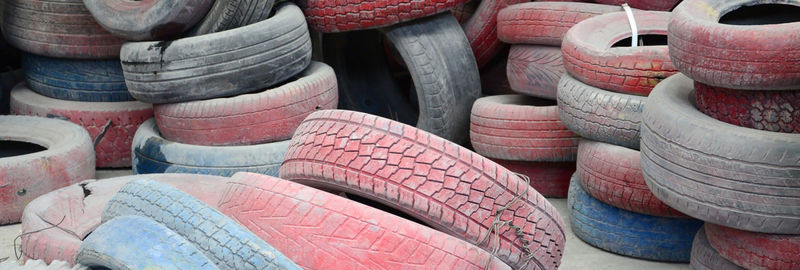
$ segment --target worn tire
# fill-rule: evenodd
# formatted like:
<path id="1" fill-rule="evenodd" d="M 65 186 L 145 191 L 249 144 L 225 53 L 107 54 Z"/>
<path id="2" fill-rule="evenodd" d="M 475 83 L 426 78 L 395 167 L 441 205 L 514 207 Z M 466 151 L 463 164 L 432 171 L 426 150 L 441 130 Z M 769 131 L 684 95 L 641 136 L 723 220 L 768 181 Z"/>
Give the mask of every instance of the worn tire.
<path id="1" fill-rule="evenodd" d="M 152 105 L 136 101 L 124 102 L 84 102 L 61 100 L 48 97 L 35 93 L 23 83 L 13 89 L 11 95 L 11 114 L 56 118 L 72 122 L 84 128 L 89 132 L 95 155 L 95 166 L 103 168 L 131 167 L 131 147 L 134 135 L 138 127 L 145 121 L 153 116 Z"/>
<path id="2" fill-rule="evenodd" d="M 191 243 L 165 226 L 147 218 L 136 216 L 122 216 L 106 222 L 95 229 L 82 243 L 75 260 L 77 264 L 93 267 L 111 269 L 210 269 L 219 269 Z"/>
<path id="3" fill-rule="evenodd" d="M 709 222 L 739 229 L 769 233 L 800 234 L 800 134 L 777 133 L 734 126 L 717 120 L 703 114 L 693 104 L 693 81 L 684 75 L 678 73 L 659 84 L 651 95 L 643 114 L 641 160 L 646 182 L 655 195 L 670 206 L 686 214 Z"/>
<path id="4" fill-rule="evenodd" d="M 503 44 L 497 37 L 497 15 L 500 10 L 512 5 L 524 2 L 525 0 L 482 0 L 476 11 L 462 26 L 473 52 L 478 66 L 482 67 L 490 61 L 501 51 Z"/>
<path id="5" fill-rule="evenodd" d="M 473 16 L 477 9 L 481 1 L 475 0 L 466 0 L 468 1 L 457 6 L 450 10 L 450 11 L 454 16 L 460 24 L 463 24 L 469 20 Z"/>
<path id="6" fill-rule="evenodd" d="M 695 91 L 697 108 L 705 114 L 715 119 L 728 123 L 739 126 L 775 132 L 794 133 L 800 133 L 800 90 L 780 91 L 753 91 L 729 89 L 711 86 L 695 82 L 694 87 Z"/>
<path id="7" fill-rule="evenodd" d="M 726 258 L 732 262 L 747 269 L 796 269 L 800 268 L 800 258 L 797 253 L 800 248 L 800 236 L 796 235 L 790 235 L 770 234 L 744 231 L 713 224 L 706 224 L 705 229 L 708 239 L 712 247 L 720 253 L 722 257 Z"/>
<path id="8" fill-rule="evenodd" d="M 36 198 L 53 190 L 93 177 L 95 173 L 95 159 L 89 134 L 80 126 L 60 120 L 26 116 L 0 116 L 0 142 L 4 143 L 0 151 L 0 202 L 3 206 L 0 210 L 0 225 L 18 222 L 27 204 Z M 19 149 L 9 144 L 15 142 L 23 142 L 37 145 L 47 149 L 30 153 L 21 153 L 14 150 Z"/>
<path id="9" fill-rule="evenodd" d="M 101 26 L 109 32 L 131 41 L 156 40 L 168 40 L 173 39 L 197 23 L 209 10 L 214 0 L 184 0 L 138 1 L 116 0 L 83 0 L 86 7 Z"/>
<path id="10" fill-rule="evenodd" d="M 557 90 L 559 81 L 561 77 L 566 71 L 564 67 L 561 50 L 559 47 L 532 45 L 512 45 L 509 54 L 506 72 L 509 83 L 512 89 L 516 92 L 524 94 L 553 100 L 557 99 Z"/>
<path id="11" fill-rule="evenodd" d="M 197 36 L 224 31 L 253 24 L 268 19 L 271 11 L 276 0 L 229 0 L 227 1 L 215 1 L 209 11 L 201 21 L 186 34 L 189 36 Z"/>
<path id="12" fill-rule="evenodd" d="M 561 122 L 555 102 L 519 95 L 502 95 L 479 98 L 472 107 L 470 129 L 470 137 L 472 146 L 477 153 L 492 158 L 508 160 L 561 162 L 566 161 L 575 161 L 580 137 L 567 129 Z"/>
<path id="13" fill-rule="evenodd" d="M 583 20 L 606 13 L 622 11 L 619 6 L 614 6 L 589 3 L 547 2 L 533 2 L 513 5 L 501 10 L 497 16 L 497 34 L 499 39 L 504 42 L 514 44 L 532 44 L 539 45 L 560 46 L 564 36 L 571 27 Z"/>
<path id="14" fill-rule="evenodd" d="M 569 183 L 572 175 L 576 170 L 576 166 L 575 162 L 540 162 L 518 161 L 495 159 L 490 159 L 499 165 L 515 173 L 527 176 L 530 180 L 529 185 L 545 197 L 558 198 L 566 198 L 568 193 Z"/>
<path id="15" fill-rule="evenodd" d="M 634 149 L 639 149 L 639 127 L 647 98 L 640 96 L 611 92 L 587 85 L 575 79 L 567 74 L 563 74 L 558 87 L 558 102 L 559 112 L 562 122 L 568 129 L 585 138 L 627 147 Z"/>
<path id="16" fill-rule="evenodd" d="M 532 269 L 554 269 L 559 265 L 564 243 L 563 224 L 560 216 L 550 203 L 513 173 L 487 159 L 456 144 L 416 128 L 376 116 L 350 111 L 327 110 L 311 114 L 298 128 L 287 152 L 279 174 L 281 178 L 305 184 L 348 192 L 380 202 L 410 215 L 437 229 L 476 244 L 488 231 L 497 211 L 516 196 L 525 195 L 521 201 L 501 214 L 500 220 L 515 217 L 511 222 L 514 228 L 520 228 L 521 238 L 510 229 L 501 231 L 500 247 L 497 256 L 512 267 Z M 480 246 L 486 250 L 492 250 L 488 242 Z M 523 257 L 529 255 L 532 259 L 527 265 Z M 530 255 L 522 250 L 530 250 Z"/>
<path id="17" fill-rule="evenodd" d="M 697 233 L 693 242 L 692 246 L 690 262 L 690 267 L 694 270 L 744 270 L 744 269 L 721 256 L 718 251 L 713 248 L 709 242 L 706 235 L 704 225 Z"/>
<path id="18" fill-rule="evenodd" d="M 619 5 L 627 3 L 634 8 L 646 10 L 665 11 L 669 11 L 673 9 L 682 0 L 594 0 L 598 3 L 606 4 L 611 5 Z"/>
<path id="19" fill-rule="evenodd" d="M 22 55 L 22 63 L 26 82 L 31 89 L 40 94 L 50 97 L 65 100 L 95 102 L 106 102 L 129 101 L 135 100 L 130 94 L 127 89 L 119 60 L 74 60 L 45 57 L 27 53 Z"/>
<path id="20" fill-rule="evenodd" d="M 159 132 L 165 139 L 181 143 L 200 145 L 247 145 L 265 143 L 290 139 L 296 128 L 304 118 L 314 111 L 321 109 L 336 109 L 338 98 L 336 75 L 333 69 L 323 63 L 314 62 L 295 80 L 283 85 L 257 93 L 241 95 L 233 97 L 173 104 L 154 105 L 155 117 Z"/>
<path id="21" fill-rule="evenodd" d="M 674 262 L 689 262 L 692 243 L 696 233 L 703 225 L 702 221 L 694 219 L 679 219 L 653 216 L 640 214 L 617 208 L 599 201 L 590 196 L 583 188 L 576 174 L 571 181 L 568 199 L 568 207 L 572 229 L 576 236 L 588 244 L 613 253 L 644 259 Z"/>
<path id="22" fill-rule="evenodd" d="M 319 32 L 325 33 L 340 32 L 384 27 L 448 11 L 453 8 L 468 1 L 466 0 L 416 0 L 412 1 L 394 0 L 383 1 L 373 0 L 358 0 L 346 2 L 323 0 L 301 0 L 297 3 L 303 10 L 310 27 Z"/>
<path id="23" fill-rule="evenodd" d="M 120 55 L 124 74 L 129 91 L 138 100 L 150 103 L 172 103 L 237 95 L 272 86 L 300 73 L 310 63 L 311 51 L 310 36 L 301 12 L 295 5 L 289 3 L 280 6 L 271 18 L 257 23 L 227 31 L 172 41 L 126 43 L 122 48 Z"/>

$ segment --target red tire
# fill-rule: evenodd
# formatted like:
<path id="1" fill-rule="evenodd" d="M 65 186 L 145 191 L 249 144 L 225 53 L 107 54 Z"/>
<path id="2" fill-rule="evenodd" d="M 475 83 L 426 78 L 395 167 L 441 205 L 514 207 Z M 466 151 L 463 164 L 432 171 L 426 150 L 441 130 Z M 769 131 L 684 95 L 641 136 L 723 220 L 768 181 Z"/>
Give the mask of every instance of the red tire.
<path id="1" fill-rule="evenodd" d="M 800 255 L 797 254 L 800 250 L 800 235 L 769 234 L 745 231 L 735 229 L 709 223 L 706 223 L 705 230 L 709 241 L 714 249 L 715 249 L 725 258 L 738 265 L 748 269 L 800 269 Z"/>
<path id="2" fill-rule="evenodd" d="M 388 0 L 384 1 L 372 0 L 334 1 L 326 0 L 299 0 L 298 4 L 303 10 L 309 26 L 319 32 L 326 33 L 349 31 L 383 27 L 444 12 L 466 2 L 468 0 L 416 0 L 412 2 L 405 0 Z"/>
<path id="3" fill-rule="evenodd" d="M 619 6 L 614 6 L 586 3 L 533 2 L 514 5 L 508 7 L 500 11 L 497 16 L 497 37 L 504 42 L 514 44 L 532 44 L 556 46 L 560 46 L 564 36 L 570 28 L 579 22 L 592 17 L 611 12 L 622 11 Z"/>
<path id="4" fill-rule="evenodd" d="M 94 145 L 96 157 L 96 166 L 101 168 L 108 167 L 117 168 L 131 166 L 131 153 L 133 137 L 139 126 L 145 121 L 153 116 L 152 105 L 136 101 L 124 102 L 86 102 L 62 100 L 47 97 L 34 92 L 24 84 L 19 84 L 11 91 L 11 114 L 47 117 L 54 117 L 70 121 L 83 127 L 88 131 Z"/>
<path id="5" fill-rule="evenodd" d="M 562 55 L 560 47 L 532 45 L 524 45 L 518 44 L 511 46 L 508 58 L 508 63 L 506 71 L 509 83 L 514 91 L 528 95 L 555 100 L 557 97 L 557 87 L 562 75 L 566 72 L 563 64 Z"/>
<path id="6" fill-rule="evenodd" d="M 477 7 L 480 3 L 480 1 L 474 0 L 467 0 L 467 2 L 463 4 L 457 6 L 450 11 L 461 25 L 471 18 L 473 15 L 477 9 Z"/>
<path id="7" fill-rule="evenodd" d="M 695 81 L 695 94 L 697 108 L 706 115 L 721 121 L 739 126 L 769 131 L 789 133 L 800 133 L 800 90 L 784 91 L 753 91 L 729 89 L 710 86 Z"/>
<path id="8" fill-rule="evenodd" d="M 708 241 L 704 227 L 701 227 L 695 236 L 692 245 L 690 263 L 690 267 L 695 270 L 744 270 L 744 269 L 721 256 L 711 245 Z"/>
<path id="9" fill-rule="evenodd" d="M 527 0 L 483 0 L 476 11 L 462 27 L 469 41 L 479 67 L 482 67 L 496 56 L 501 49 L 503 44 L 497 37 L 497 15 L 500 10 L 514 4 L 525 2 Z"/>
<path id="10" fill-rule="evenodd" d="M 168 140 L 187 144 L 216 146 L 223 145 L 249 145 L 286 140 L 290 139 L 295 129 L 306 116 L 318 109 L 335 109 L 338 101 L 338 94 L 336 76 L 332 68 L 321 62 L 313 62 L 304 72 L 298 75 L 300 78 L 278 87 L 251 94 L 247 94 L 226 98 L 221 98 L 180 103 L 154 105 L 155 118 L 161 135 Z"/>
<path id="11" fill-rule="evenodd" d="M 481 98 L 476 101 L 472 109 L 470 122 L 470 137 L 472 145 L 476 152 L 487 157 L 508 160 L 533 161 L 575 161 L 580 137 L 567 129 L 561 122 L 555 101 L 544 100 L 520 95 L 501 95 Z"/>
<path id="12" fill-rule="evenodd" d="M 611 5 L 619 5 L 627 3 L 634 8 L 646 10 L 665 11 L 669 11 L 675 7 L 681 0 L 594 0 L 598 3 L 606 4 Z"/>
<path id="13" fill-rule="evenodd" d="M 496 163 L 515 173 L 527 176 L 530 180 L 530 186 L 545 197 L 562 198 L 566 198 L 568 193 L 570 179 L 572 175 L 576 170 L 576 162 L 541 162 L 513 161 L 497 159 L 491 159 Z"/>
<path id="14" fill-rule="evenodd" d="M 670 207 L 654 196 L 645 182 L 640 163 L 640 152 L 620 146 L 588 140 L 582 140 L 578 149 L 577 173 L 585 190 L 593 197 L 600 201 L 622 209 L 648 215 L 668 217 L 687 217 L 686 215 Z"/>
<path id="15" fill-rule="evenodd" d="M 371 115 L 350 111 L 327 110 L 311 114 L 298 128 L 287 151 L 280 172 L 281 178 L 305 184 L 349 192 L 403 211 L 437 229 L 472 243 L 477 243 L 489 233 L 497 211 L 523 193 L 522 199 L 496 217 L 503 221 L 511 221 L 510 226 L 501 228 L 499 243 L 498 257 L 514 268 L 537 269 L 556 269 L 560 263 L 565 239 L 563 219 L 547 200 L 513 173 L 491 161 L 458 145 L 408 125 Z M 498 247 L 486 241 L 479 246 L 487 250 Z"/>

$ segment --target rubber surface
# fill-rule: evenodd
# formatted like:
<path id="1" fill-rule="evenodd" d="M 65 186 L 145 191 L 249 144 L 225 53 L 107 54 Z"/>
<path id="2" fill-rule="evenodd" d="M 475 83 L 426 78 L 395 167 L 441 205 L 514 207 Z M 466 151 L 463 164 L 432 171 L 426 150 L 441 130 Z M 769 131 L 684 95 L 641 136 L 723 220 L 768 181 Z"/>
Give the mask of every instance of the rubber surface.
<path id="1" fill-rule="evenodd" d="M 563 74 L 558 87 L 558 103 L 559 113 L 563 124 L 569 129 L 582 137 L 597 141 L 609 143 L 639 150 L 639 127 L 641 120 L 641 115 L 647 101 L 646 97 L 611 92 L 587 85 L 575 79 L 567 74 Z"/>
<path id="2" fill-rule="evenodd" d="M 568 199 L 568 206 L 573 233 L 588 244 L 613 253 L 638 258 L 661 261 L 676 262 L 689 262 L 693 238 L 703 224 L 701 220 L 691 219 L 680 219 L 650 216 L 627 211 L 601 202 L 591 197 L 582 187 L 576 173 L 571 182 Z"/>
<path id="3" fill-rule="evenodd" d="M 345 2 L 324 0 L 301 0 L 297 3 L 303 10 L 310 27 L 319 32 L 325 33 L 349 31 L 383 27 L 444 12 L 468 1 L 466 0 L 389 0 L 384 1 L 372 0 L 362 0 Z"/>
<path id="4" fill-rule="evenodd" d="M 507 160 L 560 162 L 565 161 L 575 161 L 580 137 L 567 129 L 561 122 L 555 102 L 519 95 L 501 95 L 481 98 L 476 101 L 472 108 L 470 130 L 471 144 L 476 152 L 487 157 Z"/>
<path id="5" fill-rule="evenodd" d="M 38 0 L 9 0 L 3 2 L 3 33 L 8 43 L 20 50 L 39 55 L 62 58 L 91 59 L 108 59 L 117 58 L 120 54 L 120 48 L 124 40 L 114 36 L 104 30 L 95 20 L 85 6 L 82 0 L 62 0 L 58 1 Z"/>
<path id="6" fill-rule="evenodd" d="M 11 114 L 55 118 L 70 121 L 84 128 L 89 132 L 95 155 L 95 166 L 102 168 L 131 167 L 131 147 L 134 135 L 138 127 L 145 121 L 153 116 L 152 105 L 136 101 L 122 102 L 84 102 L 61 100 L 47 97 L 33 92 L 22 82 L 11 91 Z"/>
<path id="7" fill-rule="evenodd" d="M 305 117 L 315 110 L 336 108 L 338 99 L 336 76 L 332 68 L 321 62 L 312 62 L 310 66 L 295 80 L 272 89 L 268 89 L 258 93 L 246 94 L 232 97 L 181 103 L 154 105 L 155 119 L 160 133 L 165 139 L 181 143 L 200 145 L 249 145 L 290 139 L 295 129 Z"/>
<path id="8" fill-rule="evenodd" d="M 214 0 L 169 0 L 147 1 L 111 0 L 83 0 L 86 7 L 101 26 L 111 33 L 131 41 L 154 40 L 169 40 L 175 38 L 198 22 L 209 10 Z"/>
<path id="9" fill-rule="evenodd" d="M 229 0 L 225 1 L 214 1 L 210 9 L 203 19 L 186 34 L 192 36 L 197 36 L 234 29 L 252 24 L 268 19 L 271 11 L 276 0 Z"/>
<path id="10" fill-rule="evenodd" d="M 530 44 L 556 46 L 560 46 L 564 36 L 570 28 L 579 22 L 592 17 L 606 13 L 622 11 L 622 7 L 589 3 L 549 2 L 534 2 L 518 4 L 510 6 L 500 11 L 497 16 L 497 34 L 499 39 L 504 42 L 514 44 Z"/>
<path id="11" fill-rule="evenodd" d="M 20 265 L 20 262 L 12 260 L 7 260 L 0 263 L 0 268 L 7 270 L 88 270 L 89 268 L 81 265 L 77 265 L 73 266 L 64 261 L 57 261 L 50 264 L 47 264 L 41 260 L 29 260 L 25 261 L 24 265 Z"/>
<path id="12" fill-rule="evenodd" d="M 279 174 L 281 178 L 309 185 L 349 192 L 378 202 L 404 212 L 439 230 L 476 244 L 488 233 L 497 212 L 517 196 L 523 198 L 498 215 L 501 221 L 507 220 L 520 231 L 520 237 L 510 227 L 503 227 L 500 232 L 498 257 L 512 267 L 531 269 L 554 269 L 559 265 L 564 243 L 563 224 L 560 216 L 550 203 L 518 177 L 499 165 L 458 145 L 416 128 L 386 119 L 362 113 L 349 111 L 328 110 L 312 113 L 298 128 L 287 152 Z M 487 242 L 480 246 L 489 251 L 496 246 Z M 532 259 L 525 265 L 528 256 Z"/>
<path id="13" fill-rule="evenodd" d="M 634 8 L 646 10 L 669 11 L 673 9 L 682 0 L 593 0 L 599 3 L 611 5 L 619 5 L 627 3 L 629 5 Z"/>
<path id="14" fill-rule="evenodd" d="M 800 90 L 778 91 L 753 91 L 729 89 L 711 86 L 696 82 L 694 86 L 697 108 L 705 114 L 715 119 L 734 125 L 768 131 L 790 133 L 800 133 Z"/>
<path id="15" fill-rule="evenodd" d="M 545 197 L 554 198 L 566 198 L 567 196 L 571 175 L 575 172 L 576 168 L 575 162 L 539 162 L 515 161 L 496 159 L 490 159 L 499 165 L 515 173 L 527 176 L 530 180 L 529 185 Z"/>
<path id="16" fill-rule="evenodd" d="M 705 225 L 705 231 L 712 247 L 720 253 L 722 257 L 729 259 L 730 261 L 747 269 L 796 269 L 800 268 L 800 259 L 797 252 L 800 248 L 800 236 L 796 235 L 787 235 L 771 234 L 743 231 L 712 224 Z"/>
<path id="17" fill-rule="evenodd" d="M 734 126 L 714 119 L 701 113 L 693 104 L 693 81 L 680 73 L 673 76 L 659 84 L 649 98 L 648 106 L 644 109 L 642 127 L 642 167 L 647 184 L 657 197 L 674 208 L 686 214 L 709 222 L 739 229 L 769 233 L 800 234 L 800 134 L 777 133 Z"/>
<path id="18" fill-rule="evenodd" d="M 127 89 L 119 60 L 76 60 L 53 58 L 24 53 L 22 57 L 22 63 L 25 76 L 25 80 L 32 90 L 49 97 L 65 100 L 96 102 L 106 102 L 131 101 L 135 100 L 130 94 Z"/>
<path id="19" fill-rule="evenodd" d="M 0 141 L 4 146 L 11 142 L 23 142 L 38 145 L 46 150 L 25 154 L 15 153 L 14 148 L 8 149 L 0 149 L 0 206 L 0 225 L 17 223 L 22 215 L 24 207 L 30 202 L 39 196 L 54 190 L 94 176 L 95 170 L 94 165 L 95 159 L 89 134 L 81 127 L 68 122 L 59 120 L 25 116 L 0 116 Z"/>
<path id="20" fill-rule="evenodd" d="M 192 244 L 182 237 L 166 227 L 150 219 L 137 216 L 122 216 L 106 222 L 93 231 L 82 243 L 76 257 L 77 263 L 91 267 L 104 267 L 109 269 L 219 269 Z"/>
<path id="21" fill-rule="evenodd" d="M 301 12 L 294 4 L 286 3 L 277 8 L 274 16 L 261 22 L 227 31 L 171 41 L 149 42 L 131 42 L 124 45 L 120 53 L 123 71 L 129 91 L 138 100 L 150 103 L 172 103 L 236 95 L 272 86 L 302 72 L 310 62 L 311 46 L 309 34 Z"/>
<path id="22" fill-rule="evenodd" d="M 690 262 L 690 267 L 695 270 L 743 270 L 745 269 L 731 262 L 723 257 L 712 247 L 707 238 L 705 231 L 705 225 L 697 233 L 693 242 L 692 246 Z"/>
<path id="23" fill-rule="evenodd" d="M 503 44 L 497 37 L 497 15 L 500 10 L 512 5 L 524 2 L 526 0 L 482 0 L 474 14 L 463 24 L 464 31 L 469 41 L 477 63 L 479 67 L 482 67 L 495 57 L 499 53 L 502 48 Z"/>
<path id="24" fill-rule="evenodd" d="M 512 45 L 509 53 L 506 74 L 511 88 L 516 92 L 532 96 L 555 100 L 557 96 L 558 83 L 562 76 L 566 71 L 564 67 L 561 50 L 559 47 L 517 44 L 518 45 Z"/>
<path id="25" fill-rule="evenodd" d="M 727 13 L 740 7 L 769 3 L 800 6 L 797 1 L 779 1 L 775 0 L 756 2 L 749 0 L 685 0 L 675 8 L 669 24 L 669 43 L 671 59 L 680 71 L 696 81 L 715 86 L 735 89 L 756 90 L 800 89 L 800 65 L 796 64 L 797 55 L 800 54 L 800 43 L 795 39 L 785 37 L 796 35 L 796 29 L 800 26 L 800 22 L 777 24 L 743 25 L 720 24 L 720 18 Z"/>
<path id="26" fill-rule="evenodd" d="M 469 20 L 473 15 L 477 9 L 481 1 L 473 0 L 467 0 L 466 2 L 457 6 L 450 10 L 450 11 L 454 16 L 460 24 L 462 24 Z"/>
<path id="27" fill-rule="evenodd" d="M 285 152 L 289 144 L 289 140 L 254 145 L 240 146 L 204 146 L 178 143 L 164 139 L 160 134 L 153 119 L 144 122 L 134 135 L 132 146 L 132 168 L 134 174 L 167 173 L 185 173 L 230 176 L 239 171 L 247 171 L 276 176 L 280 167 Z"/>

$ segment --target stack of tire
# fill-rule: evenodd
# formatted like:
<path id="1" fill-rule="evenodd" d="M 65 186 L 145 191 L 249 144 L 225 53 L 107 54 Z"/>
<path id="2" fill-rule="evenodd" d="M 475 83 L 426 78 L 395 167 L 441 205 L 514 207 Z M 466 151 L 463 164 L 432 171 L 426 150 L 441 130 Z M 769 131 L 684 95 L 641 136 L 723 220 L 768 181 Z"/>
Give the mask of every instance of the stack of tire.
<path id="1" fill-rule="evenodd" d="M 669 47 L 672 60 L 680 72 L 661 82 L 653 92 L 643 114 L 641 148 L 641 160 L 646 182 L 656 196 L 664 202 L 687 215 L 706 221 L 705 227 L 695 240 L 691 264 L 696 269 L 800 269 L 800 131 L 800 68 L 796 64 L 800 57 L 800 41 L 796 38 L 800 24 L 800 4 L 795 1 L 765 2 L 761 1 L 685 0 L 675 10 L 669 24 Z"/>
<path id="2" fill-rule="evenodd" d="M 648 94 L 660 80 L 677 72 L 670 60 L 667 45 L 663 44 L 670 16 L 668 12 L 633 10 L 632 14 L 638 30 L 638 47 L 631 44 L 632 28 L 626 12 L 609 13 L 580 21 L 566 33 L 561 49 L 566 71 L 559 83 L 557 95 L 560 116 L 565 126 L 583 138 L 578 146 L 577 170 L 571 182 L 568 200 L 569 213 L 573 232 L 586 243 L 611 252 L 644 259 L 678 262 L 689 262 L 693 238 L 703 222 L 688 217 L 658 200 L 645 183 L 639 156 L 639 127 Z"/>

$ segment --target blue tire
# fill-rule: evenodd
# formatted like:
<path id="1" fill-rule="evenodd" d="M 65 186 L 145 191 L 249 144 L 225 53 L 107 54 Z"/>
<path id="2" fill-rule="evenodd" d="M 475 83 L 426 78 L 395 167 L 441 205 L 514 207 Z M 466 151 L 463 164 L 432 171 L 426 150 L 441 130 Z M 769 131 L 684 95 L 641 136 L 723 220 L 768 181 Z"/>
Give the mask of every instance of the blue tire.
<path id="1" fill-rule="evenodd" d="M 255 145 L 239 146 L 206 146 L 185 144 L 169 141 L 163 138 L 159 133 L 154 120 L 150 119 L 142 124 L 138 129 L 134 137 L 132 147 L 132 169 L 135 174 L 162 173 L 184 173 L 226 176 L 231 176 L 237 172 L 253 172 L 277 177 L 284 155 L 289 145 L 290 140 Z"/>
<path id="2" fill-rule="evenodd" d="M 689 262 L 693 239 L 704 222 L 694 219 L 683 219 L 659 217 L 636 213 L 614 207 L 599 201 L 589 195 L 580 184 L 577 174 L 574 174 L 571 180 L 568 197 L 568 206 L 572 230 L 579 238 L 590 245 L 618 254 L 639 258 L 662 261 L 677 262 Z"/>
<path id="3" fill-rule="evenodd" d="M 76 263 L 91 267 L 98 267 L 114 269 L 218 269 L 211 261 L 192 244 L 182 237 L 166 227 L 150 219 L 137 216 L 123 216 L 111 220 L 98 227 L 87 237 L 83 241 L 78 251 Z"/>
<path id="4" fill-rule="evenodd" d="M 22 59 L 22 64 L 26 82 L 33 91 L 52 98 L 75 101 L 94 102 L 108 102 L 131 101 L 135 100 L 130 94 L 126 86 L 120 60 L 78 60 L 53 58 L 24 53 Z"/>
<path id="5" fill-rule="evenodd" d="M 219 267 L 225 269 L 301 269 L 296 264 L 253 233 L 233 220 L 188 194 L 168 185 L 151 180 L 142 179 L 132 181 L 123 186 L 118 193 L 111 198 L 101 215 L 101 221 L 107 221 L 120 216 L 135 215 L 149 218 L 162 224 L 186 239 L 200 250 L 214 263 Z"/>

